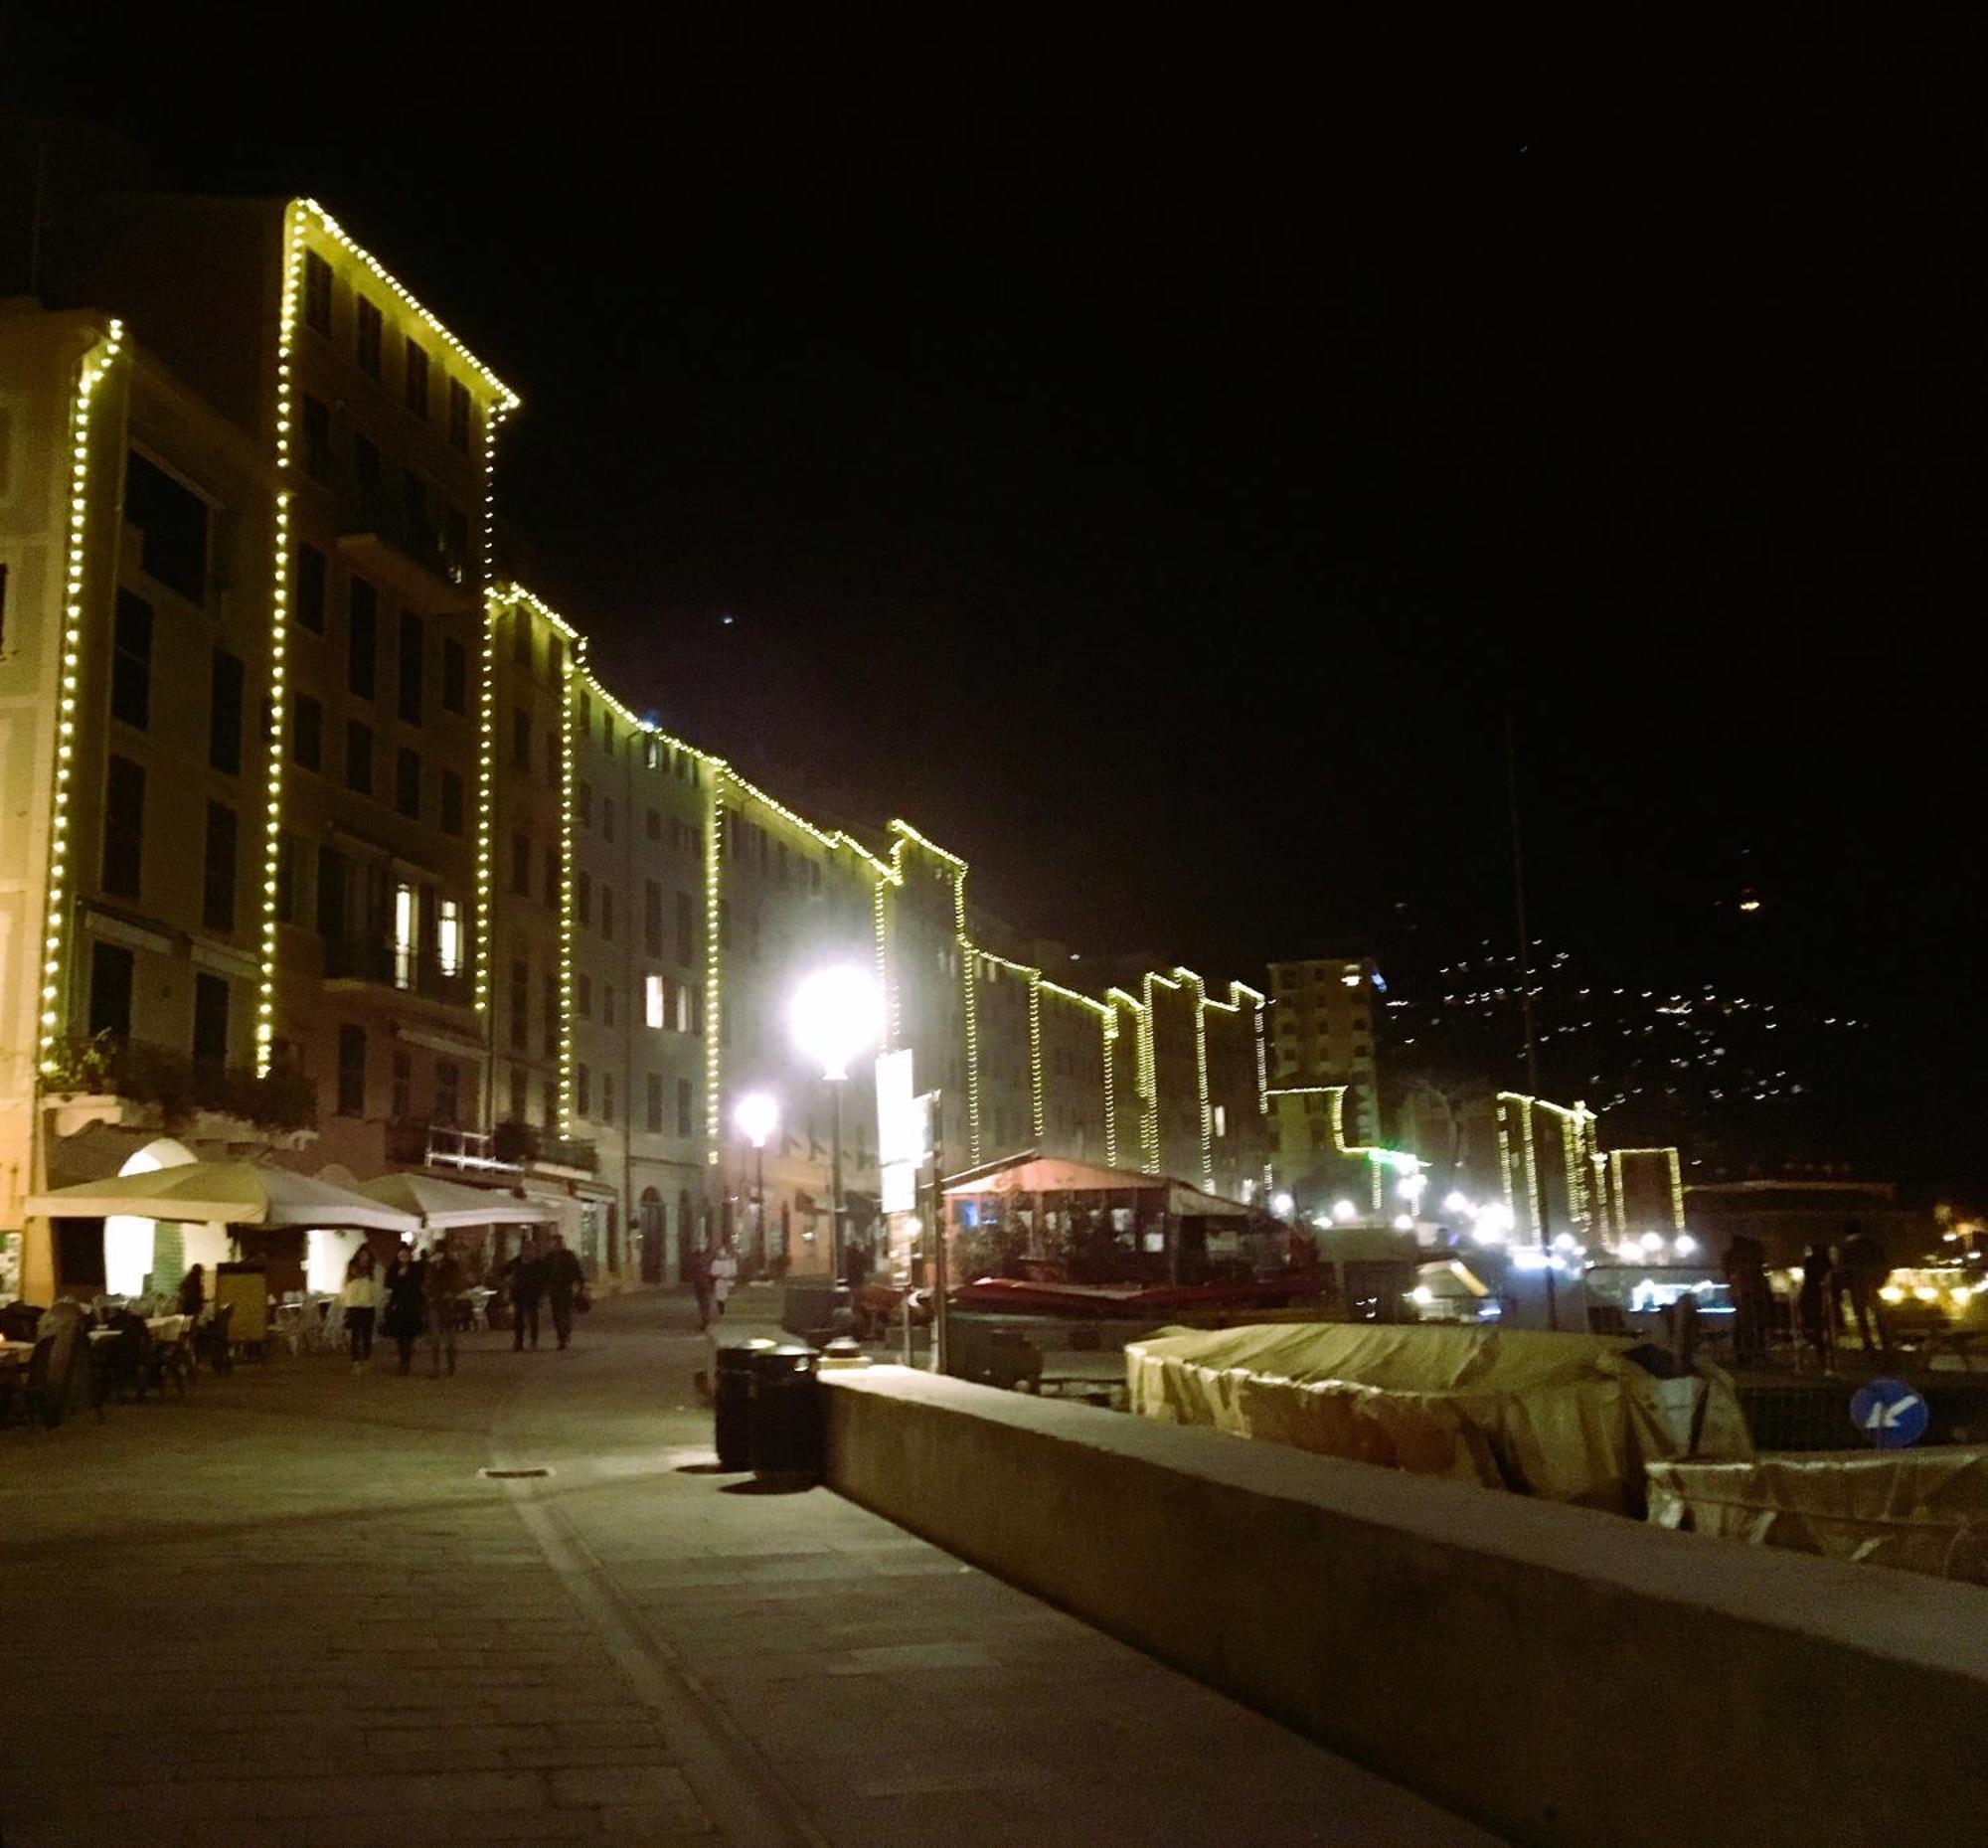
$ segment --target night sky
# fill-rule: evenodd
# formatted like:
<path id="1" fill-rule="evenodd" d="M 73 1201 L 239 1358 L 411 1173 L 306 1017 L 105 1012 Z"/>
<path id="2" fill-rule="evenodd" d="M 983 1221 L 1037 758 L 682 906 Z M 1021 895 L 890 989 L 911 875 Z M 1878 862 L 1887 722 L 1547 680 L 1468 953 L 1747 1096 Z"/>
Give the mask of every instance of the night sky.
<path id="1" fill-rule="evenodd" d="M 1404 12 L 1395 37 L 1276 39 L 1236 21 L 1178 38 L 1004 11 L 984 37 L 904 38 L 867 13 L 787 25 L 693 9 L 604 29 L 571 8 L 493 40 L 357 13 L 298 47 L 261 43 L 249 79 L 176 22 L 0 28 L 8 104 L 81 116 L 126 134 L 172 185 L 319 196 L 527 400 L 502 448 L 501 501 L 525 574 L 580 620 L 620 692 L 804 806 L 864 824 L 898 812 L 969 857 L 982 903 L 1090 951 L 1151 947 L 1222 976 L 1343 940 L 1414 962 L 1512 935 L 1503 717 L 1516 719 L 1534 934 L 1636 981 L 1712 983 L 1871 1017 L 1860 1158 L 1919 1189 L 1982 1189 L 1980 701 L 1967 657 L 1982 606 L 1988 291 L 1982 25 L 1804 6 L 1702 42 L 1635 8 L 1578 45 Z M 52 36 L 68 30 L 108 55 L 84 75 Z"/>

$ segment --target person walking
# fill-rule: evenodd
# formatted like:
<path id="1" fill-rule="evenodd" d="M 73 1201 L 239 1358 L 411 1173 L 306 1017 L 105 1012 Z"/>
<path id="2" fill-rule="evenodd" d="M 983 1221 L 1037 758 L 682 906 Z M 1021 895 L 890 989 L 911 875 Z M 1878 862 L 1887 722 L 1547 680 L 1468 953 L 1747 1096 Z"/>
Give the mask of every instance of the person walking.
<path id="1" fill-rule="evenodd" d="M 739 1278 L 740 1264 L 730 1237 L 727 1236 L 709 1262 L 710 1294 L 717 1317 L 724 1317 L 727 1303 Z"/>
<path id="2" fill-rule="evenodd" d="M 713 1317 L 714 1289 L 713 1256 L 707 1247 L 699 1246 L 693 1253 L 691 1262 L 691 1278 L 698 1311 L 700 1332 L 708 1331 Z"/>
<path id="3" fill-rule="evenodd" d="M 1881 1292 L 1890 1275 L 1890 1267 L 1876 1239 L 1853 1220 L 1845 1222 L 1845 1237 L 1839 1251 L 1835 1278 L 1840 1306 L 1842 1292 L 1847 1291 L 1860 1342 L 1866 1353 L 1889 1351 L 1889 1332 L 1883 1314 Z M 1839 1306 L 1837 1319 L 1839 1326 L 1845 1325 Z"/>
<path id="4" fill-rule="evenodd" d="M 430 1355 L 430 1378 L 440 1378 L 445 1355 L 447 1372 L 451 1377 L 456 1369 L 456 1345 L 458 1301 L 465 1286 L 465 1273 L 460 1260 L 450 1248 L 445 1231 L 441 1234 L 422 1267 L 425 1316 Z"/>
<path id="5" fill-rule="evenodd" d="M 579 1260 L 565 1245 L 563 1234 L 554 1232 L 545 1264 L 545 1285 L 559 1348 L 563 1350 L 569 1347 L 576 1304 L 584 1294 L 584 1274 Z"/>
<path id="6" fill-rule="evenodd" d="M 206 1297 L 203 1264 L 196 1263 L 186 1272 L 179 1289 L 177 1299 L 177 1311 L 197 1323 L 204 1312 Z"/>
<path id="7" fill-rule="evenodd" d="M 349 1263 L 340 1297 L 353 1371 L 358 1374 L 372 1361 L 375 1326 L 381 1299 L 381 1289 L 376 1259 L 370 1247 L 362 1245 Z"/>
<path id="8" fill-rule="evenodd" d="M 538 1349 L 540 1334 L 540 1304 L 545 1285 L 545 1261 L 539 1250 L 536 1234 L 527 1232 L 518 1251 L 504 1265 L 504 1274 L 513 1311 L 514 1351 L 524 1351 L 528 1327 L 531 1348 Z"/>
<path id="9" fill-rule="evenodd" d="M 403 1245 L 396 1253 L 384 1279 L 385 1309 L 382 1325 L 385 1333 L 395 1340 L 399 1354 L 399 1373 L 404 1376 L 411 1372 L 414 1350 L 425 1327 L 424 1265 L 415 1259 L 410 1246 Z"/>

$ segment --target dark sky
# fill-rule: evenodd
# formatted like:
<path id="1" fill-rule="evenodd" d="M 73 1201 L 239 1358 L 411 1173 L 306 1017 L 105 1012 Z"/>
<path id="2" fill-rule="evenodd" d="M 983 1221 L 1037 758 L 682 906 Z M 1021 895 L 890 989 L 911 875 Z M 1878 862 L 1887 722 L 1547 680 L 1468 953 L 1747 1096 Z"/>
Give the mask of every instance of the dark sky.
<path id="1" fill-rule="evenodd" d="M 1654 979 L 1740 981 L 1880 1019 L 1869 1089 L 1900 1173 L 1982 1182 L 1980 700 L 1967 657 L 1981 611 L 1988 251 L 1979 19 L 1804 5 L 1688 37 L 1674 10 L 1625 8 L 1579 41 L 1408 10 L 1369 37 L 1275 37 L 1241 14 L 1174 35 L 1006 11 L 983 33 L 904 34 L 859 9 L 800 25 L 694 7 L 603 26 L 576 8 L 469 35 L 359 11 L 296 47 L 268 38 L 248 82 L 180 22 L 8 26 L 8 101 L 112 125 L 187 187 L 317 194 L 526 397 L 502 456 L 501 505 L 623 694 L 792 796 L 864 820 L 900 812 L 970 857 L 983 902 L 1090 949 L 1151 945 L 1227 974 L 1326 939 L 1510 935 L 1502 722 L 1516 715 L 1536 932 Z M 1730 909 L 1745 877 L 1766 900 L 1749 939 Z"/>

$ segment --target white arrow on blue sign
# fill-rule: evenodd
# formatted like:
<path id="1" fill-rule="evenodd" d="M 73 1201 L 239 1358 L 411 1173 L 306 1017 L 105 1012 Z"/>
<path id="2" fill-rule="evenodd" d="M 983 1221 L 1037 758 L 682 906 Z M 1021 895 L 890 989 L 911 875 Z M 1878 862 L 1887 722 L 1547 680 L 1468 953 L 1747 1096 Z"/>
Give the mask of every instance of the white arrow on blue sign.
<path id="1" fill-rule="evenodd" d="M 1867 1383 L 1853 1397 L 1850 1410 L 1853 1424 L 1870 1441 L 1881 1447 L 1902 1447 L 1916 1442 L 1927 1430 L 1930 1412 L 1923 1397 L 1905 1382 L 1882 1377 Z"/>

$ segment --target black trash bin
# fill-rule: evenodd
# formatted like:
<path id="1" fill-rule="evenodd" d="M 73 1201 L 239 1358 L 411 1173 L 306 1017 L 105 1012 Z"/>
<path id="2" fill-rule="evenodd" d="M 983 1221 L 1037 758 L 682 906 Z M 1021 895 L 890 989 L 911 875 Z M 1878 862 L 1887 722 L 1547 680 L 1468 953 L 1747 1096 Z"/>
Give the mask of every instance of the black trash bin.
<path id="1" fill-rule="evenodd" d="M 751 1467 L 756 1475 L 819 1478 L 822 1459 L 819 1354 L 812 1348 L 792 1343 L 755 1350 L 749 1360 L 751 1387 L 749 1445 Z"/>
<path id="2" fill-rule="evenodd" d="M 745 1471 L 750 1467 L 751 1365 L 754 1353 L 775 1347 L 771 1340 L 761 1337 L 718 1348 L 716 1357 L 714 1395 L 716 1452 L 720 1470 Z"/>

